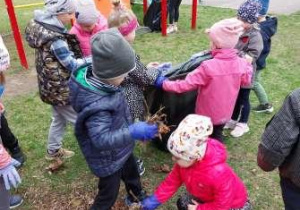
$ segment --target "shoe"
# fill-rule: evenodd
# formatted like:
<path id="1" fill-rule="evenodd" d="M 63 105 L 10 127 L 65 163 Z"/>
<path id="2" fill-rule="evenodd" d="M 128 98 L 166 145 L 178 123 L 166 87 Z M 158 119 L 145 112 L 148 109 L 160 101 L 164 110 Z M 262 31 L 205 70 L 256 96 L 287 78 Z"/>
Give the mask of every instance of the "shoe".
<path id="1" fill-rule="evenodd" d="M 53 160 L 57 158 L 61 158 L 63 159 L 72 158 L 70 157 L 74 156 L 75 153 L 72 151 L 67 150 L 62 148 L 58 149 L 55 153 L 51 154 L 50 154 L 47 152 L 48 153 L 45 158 L 48 160 Z"/>
<path id="2" fill-rule="evenodd" d="M 274 110 L 273 106 L 271 105 L 273 104 L 267 103 L 265 104 L 261 104 L 254 108 L 253 109 L 254 112 L 261 113 L 265 112 L 270 113 L 272 113 Z"/>
<path id="3" fill-rule="evenodd" d="M 137 159 L 136 161 L 138 168 L 139 175 L 142 176 L 145 172 L 145 168 L 143 164 L 144 164 L 142 160 L 141 159 Z"/>
<path id="4" fill-rule="evenodd" d="M 175 22 L 173 26 L 174 30 L 174 32 L 177 32 L 178 30 L 177 22 Z"/>
<path id="5" fill-rule="evenodd" d="M 139 203 L 145 199 L 146 199 L 147 196 L 146 191 L 142 190 L 138 196 L 137 195 L 135 199 L 132 195 L 127 195 L 124 200 L 126 205 L 129 207 L 130 206 L 135 205 Z"/>
<path id="6" fill-rule="evenodd" d="M 169 25 L 167 29 L 167 34 L 174 33 L 175 32 L 174 25 Z"/>
<path id="7" fill-rule="evenodd" d="M 248 123 L 237 123 L 235 127 L 231 132 L 230 134 L 234 137 L 236 138 L 239 137 L 243 136 L 245 133 L 249 132 L 250 129 L 249 128 L 247 124 Z"/>
<path id="8" fill-rule="evenodd" d="M 17 161 L 21 163 L 21 165 L 15 168 L 19 168 L 18 169 L 22 167 L 26 160 L 26 157 L 20 148 L 17 152 L 12 152 L 11 154 L 12 158 L 16 159 Z"/>
<path id="9" fill-rule="evenodd" d="M 238 122 L 238 121 L 233 120 L 229 120 L 225 125 L 223 129 L 229 129 L 233 130 Z"/>
<path id="10" fill-rule="evenodd" d="M 21 196 L 19 195 L 11 195 L 10 198 L 10 209 L 13 209 L 19 206 L 23 203 L 23 200 Z"/>

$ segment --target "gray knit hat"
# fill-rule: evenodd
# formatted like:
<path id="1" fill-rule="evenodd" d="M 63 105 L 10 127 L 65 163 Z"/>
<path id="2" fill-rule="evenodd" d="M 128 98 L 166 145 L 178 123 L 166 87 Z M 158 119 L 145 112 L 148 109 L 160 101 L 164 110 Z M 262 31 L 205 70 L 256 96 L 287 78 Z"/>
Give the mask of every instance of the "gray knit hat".
<path id="1" fill-rule="evenodd" d="M 76 3 L 77 3 L 76 18 L 77 23 L 82 24 L 90 25 L 95 23 L 98 21 L 100 14 L 100 13 L 97 9 L 95 4 L 93 0 L 77 0 Z"/>
<path id="2" fill-rule="evenodd" d="M 259 14 L 259 10 L 260 11 L 262 7 L 260 2 L 257 0 L 248 0 L 241 4 L 238 10 L 237 15 L 242 21 L 252 24 L 257 22 Z"/>
<path id="3" fill-rule="evenodd" d="M 45 0 L 45 8 L 50 14 L 55 15 L 69 13 L 75 13 L 76 9 L 76 7 L 75 0 Z"/>
<path id="4" fill-rule="evenodd" d="M 104 31 L 98 33 L 93 36 L 91 41 L 92 51 L 92 58 L 93 72 L 98 78 L 103 80 L 114 79 L 124 74 L 129 72 L 135 68 L 135 54 L 133 50 L 127 41 L 122 36 L 117 28 L 111 28 L 111 29 Z"/>

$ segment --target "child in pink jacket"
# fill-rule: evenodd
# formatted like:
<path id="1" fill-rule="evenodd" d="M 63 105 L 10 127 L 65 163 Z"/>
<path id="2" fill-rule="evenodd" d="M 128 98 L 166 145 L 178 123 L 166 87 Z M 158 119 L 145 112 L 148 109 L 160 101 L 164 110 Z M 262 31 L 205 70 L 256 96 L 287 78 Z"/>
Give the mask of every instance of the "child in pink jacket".
<path id="1" fill-rule="evenodd" d="M 75 14 L 76 20 L 75 24 L 74 25 L 71 29 L 69 33 L 74 34 L 76 35 L 80 43 L 80 47 L 82 50 L 84 58 L 91 55 L 91 51 L 90 40 L 93 35 L 99 32 L 108 28 L 107 20 L 97 9 L 93 0 L 77 0 L 77 9 Z"/>
<path id="2" fill-rule="evenodd" d="M 186 76 L 185 80 L 169 81 L 163 77 L 159 77 L 156 81 L 156 87 L 161 87 L 166 91 L 180 93 L 182 93 L 194 90 L 198 90 L 195 112 L 197 114 L 208 116 L 211 118 L 214 126 L 214 131 L 211 137 L 212 137 L 223 142 L 223 128 L 226 122 L 230 120 L 239 90 L 241 85 L 249 84 L 251 82 L 252 66 L 243 58 L 241 58 L 237 55 L 238 51 L 234 48 L 238 41 L 239 37 L 243 30 L 242 22 L 234 18 L 222 20 L 216 23 L 209 29 L 207 31 L 210 40 L 213 59 L 205 61 L 195 70 Z"/>
<path id="3" fill-rule="evenodd" d="M 143 210 L 152 210 L 156 208 L 167 201 L 176 193 L 180 186 L 185 185 L 187 193 L 179 198 L 177 202 L 177 206 L 179 210 L 185 210 L 183 209 L 194 210 L 251 210 L 251 205 L 247 198 L 247 191 L 245 186 L 241 180 L 226 162 L 226 150 L 224 145 L 218 141 L 207 137 L 213 132 L 213 126 L 210 118 L 201 115 L 191 114 L 186 117 L 179 125 L 177 129 L 172 133 L 168 141 L 168 149 L 173 155 L 172 159 L 175 163 L 174 167 L 167 177 L 158 187 L 153 194 L 147 198 L 142 202 Z"/>

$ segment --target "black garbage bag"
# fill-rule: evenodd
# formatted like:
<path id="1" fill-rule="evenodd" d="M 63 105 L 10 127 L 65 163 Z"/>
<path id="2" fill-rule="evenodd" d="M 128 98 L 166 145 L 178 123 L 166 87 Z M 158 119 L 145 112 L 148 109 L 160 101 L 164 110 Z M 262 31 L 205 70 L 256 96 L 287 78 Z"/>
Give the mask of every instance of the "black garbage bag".
<path id="1" fill-rule="evenodd" d="M 167 151 L 167 143 L 168 139 L 171 134 L 177 127 L 180 122 L 189 114 L 194 113 L 197 94 L 197 91 L 193 91 L 181 94 L 172 93 L 151 87 L 145 91 L 145 96 L 148 108 L 150 113 L 153 114 L 161 108 L 159 107 L 166 107 L 163 111 L 167 116 L 168 125 L 172 125 L 171 130 L 168 134 L 162 136 L 162 140 L 158 138 L 154 139 L 154 143 L 162 150 Z M 184 79 L 186 75 L 190 72 L 194 70 L 204 61 L 212 58 L 210 52 L 204 51 L 206 52 L 197 57 L 186 62 L 176 66 L 168 70 L 163 72 L 162 75 L 167 77 L 171 80 Z"/>

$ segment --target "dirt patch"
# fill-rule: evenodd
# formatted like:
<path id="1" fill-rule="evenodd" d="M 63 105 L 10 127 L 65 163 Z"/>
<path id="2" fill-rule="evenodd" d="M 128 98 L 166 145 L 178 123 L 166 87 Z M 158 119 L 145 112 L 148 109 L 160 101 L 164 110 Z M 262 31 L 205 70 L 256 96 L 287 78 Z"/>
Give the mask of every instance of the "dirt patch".
<path id="1" fill-rule="evenodd" d="M 18 73 L 6 76 L 6 88 L 5 96 L 6 98 L 10 97 L 9 98 L 17 96 L 24 95 L 34 92 L 38 90 L 37 85 L 37 78 L 35 69 L 28 69 L 30 70 L 25 70 L 21 71 Z"/>

